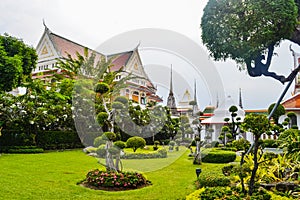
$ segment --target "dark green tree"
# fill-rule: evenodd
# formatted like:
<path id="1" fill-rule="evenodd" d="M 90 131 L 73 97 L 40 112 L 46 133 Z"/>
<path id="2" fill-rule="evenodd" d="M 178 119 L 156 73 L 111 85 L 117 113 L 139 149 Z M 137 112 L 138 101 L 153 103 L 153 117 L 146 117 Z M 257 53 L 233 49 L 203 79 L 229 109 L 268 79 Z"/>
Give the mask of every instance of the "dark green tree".
<path id="1" fill-rule="evenodd" d="M 275 124 L 278 125 L 279 123 L 278 121 L 280 116 L 284 115 L 285 113 L 286 112 L 284 107 L 280 104 L 279 104 L 275 111 L 273 113 L 271 117 L 273 118 Z M 268 114 L 270 114 L 273 109 L 275 105 L 275 103 L 274 103 L 270 105 L 268 109 Z"/>
<path id="2" fill-rule="evenodd" d="M 33 69 L 35 68 L 37 60 L 37 55 L 35 49 L 26 45 L 23 41 L 14 37 L 7 35 L 9 34 L 0 35 L 0 78 L 1 76 L 0 83 L 0 91 L 10 91 L 15 88 L 21 85 L 24 80 L 28 81 L 30 79 L 30 75 Z"/>
<path id="3" fill-rule="evenodd" d="M 204 10 L 201 22 L 202 34 L 202 40 L 209 50 L 212 57 L 216 60 L 225 60 L 229 58 L 234 60 L 240 64 L 245 64 L 249 75 L 254 77 L 263 75 L 272 77 L 282 82 L 288 81 L 290 77 L 286 78 L 269 71 L 269 69 L 274 51 L 274 47 L 278 46 L 281 40 L 288 39 L 300 45 L 300 36 L 297 26 L 298 10 L 294 0 L 267 0 L 263 1 L 257 0 L 225 0 L 221 1 L 215 0 L 209 0 Z M 266 53 L 268 53 L 265 64 L 263 61 Z"/>

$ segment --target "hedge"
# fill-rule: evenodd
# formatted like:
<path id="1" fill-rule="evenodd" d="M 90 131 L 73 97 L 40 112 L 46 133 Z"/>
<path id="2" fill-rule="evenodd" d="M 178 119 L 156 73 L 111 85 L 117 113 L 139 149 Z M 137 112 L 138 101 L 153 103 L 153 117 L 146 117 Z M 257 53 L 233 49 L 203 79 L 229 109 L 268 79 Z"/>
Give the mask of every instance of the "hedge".
<path id="1" fill-rule="evenodd" d="M 229 186 L 230 184 L 230 179 L 228 177 L 222 176 L 206 175 L 208 176 L 200 176 L 198 179 L 198 183 L 200 188 L 203 187 L 210 187 L 225 186 Z"/>
<path id="2" fill-rule="evenodd" d="M 221 151 L 213 150 L 206 153 L 201 153 L 202 161 L 202 162 L 209 163 L 226 163 L 233 162 L 236 158 L 236 153 L 231 151 Z"/>
<path id="3" fill-rule="evenodd" d="M 31 146 L 35 145 L 34 143 L 34 139 L 35 135 L 33 134 L 28 134 L 15 130 L 7 130 L 3 129 L 1 132 L 0 141 L 0 147 L 3 146 Z"/>
<path id="4" fill-rule="evenodd" d="M 167 156 L 167 150 L 165 149 L 160 149 L 154 152 L 144 153 L 127 153 L 121 156 L 121 158 L 126 159 L 143 159 L 160 158 L 166 158 Z"/>
<path id="5" fill-rule="evenodd" d="M 43 153 L 44 151 L 45 150 L 36 146 L 0 146 L 0 152 L 5 153 Z"/>
<path id="6" fill-rule="evenodd" d="M 39 132 L 36 137 L 36 142 L 37 146 L 42 148 L 46 150 L 65 149 L 80 148 L 84 147 L 83 146 L 79 137 L 76 132 L 58 131 L 42 131 L 44 132 Z"/>

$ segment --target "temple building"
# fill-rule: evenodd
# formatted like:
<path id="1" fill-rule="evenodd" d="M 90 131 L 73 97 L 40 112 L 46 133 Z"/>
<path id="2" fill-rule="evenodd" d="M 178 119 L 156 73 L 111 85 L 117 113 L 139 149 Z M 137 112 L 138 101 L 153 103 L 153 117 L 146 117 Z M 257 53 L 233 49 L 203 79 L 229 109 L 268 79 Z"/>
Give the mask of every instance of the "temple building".
<path id="1" fill-rule="evenodd" d="M 61 73 L 61 70 L 56 65 L 58 60 L 62 60 L 70 56 L 74 59 L 77 59 L 77 54 L 84 55 L 85 48 L 87 48 L 89 52 L 93 52 L 96 56 L 96 60 L 102 58 L 111 59 L 113 66 L 109 69 L 112 71 L 117 71 L 122 68 L 122 72 L 116 76 L 115 82 L 116 81 L 129 74 L 139 77 L 139 78 L 130 79 L 126 82 L 127 86 L 120 91 L 120 96 L 125 96 L 137 103 L 141 105 L 145 105 L 151 102 L 162 102 L 162 98 L 156 95 L 157 88 L 153 84 L 145 72 L 142 61 L 139 54 L 138 47 L 130 51 L 120 52 L 110 55 L 106 55 L 86 47 L 54 33 L 44 24 L 45 28 L 44 32 L 38 43 L 36 49 L 38 56 L 38 61 L 36 69 L 32 73 L 32 79 L 40 79 L 46 82 L 54 81 L 53 73 Z"/>
<path id="2" fill-rule="evenodd" d="M 234 105 L 238 108 L 237 115 L 237 116 L 241 118 L 241 123 L 244 119 L 245 115 L 245 111 L 238 105 L 237 106 L 231 97 L 232 96 L 228 96 L 219 106 L 218 108 L 214 109 L 213 110 L 213 114 L 208 118 L 202 120 L 201 123 L 203 127 L 203 132 L 202 136 L 203 138 L 208 140 L 209 141 L 218 141 L 221 131 L 222 127 L 227 124 L 226 123 L 223 119 L 227 118 L 231 119 L 231 113 L 229 112 L 229 108 Z M 252 141 L 251 135 L 245 135 L 244 138 L 250 141 Z M 213 108 L 215 107 L 210 107 Z"/>

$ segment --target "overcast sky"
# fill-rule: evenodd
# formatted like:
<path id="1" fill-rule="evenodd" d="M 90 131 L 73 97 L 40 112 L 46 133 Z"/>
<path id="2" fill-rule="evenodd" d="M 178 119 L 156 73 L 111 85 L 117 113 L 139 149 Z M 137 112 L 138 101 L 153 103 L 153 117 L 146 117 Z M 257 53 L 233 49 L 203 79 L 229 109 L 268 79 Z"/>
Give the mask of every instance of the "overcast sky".
<path id="1" fill-rule="evenodd" d="M 203 9 L 208 0 L 153 0 L 149 1 L 133 0 L 59 0 L 1 0 L 0 9 L 0 34 L 6 33 L 23 39 L 25 43 L 36 47 L 37 44 L 44 30 L 42 21 L 44 19 L 50 30 L 71 40 L 91 48 L 96 48 L 113 37 L 134 30 L 146 28 L 164 29 L 173 31 L 177 33 L 185 36 L 205 49 L 201 43 L 201 36 L 200 23 Z M 211 61 L 218 72 L 223 84 L 225 96 L 230 95 L 235 102 L 238 103 L 238 94 L 239 88 L 242 88 L 243 105 L 247 109 L 260 109 L 267 108 L 271 103 L 276 102 L 284 88 L 282 84 L 274 79 L 262 77 L 256 78 L 250 78 L 245 71 L 241 72 L 238 71 L 235 63 L 231 61 L 223 62 L 217 62 Z M 290 42 L 286 41 L 274 50 L 279 54 L 272 61 L 271 69 L 279 73 L 285 75 L 289 74 L 293 67 L 293 59 L 289 48 Z M 208 104 L 215 101 L 212 98 L 214 91 L 205 91 L 205 77 L 204 80 L 196 80 L 199 84 L 197 98 L 202 109 Z M 156 85 L 160 86 L 161 90 L 157 92 L 165 98 L 167 94 L 168 83 L 159 83 L 159 79 L 153 78 Z M 160 65 L 169 65 L 164 63 L 162 53 L 159 59 L 162 63 L 158 63 L 148 57 L 143 58 L 143 54 L 141 53 L 143 61 L 147 64 L 151 64 L 156 63 L 156 67 Z M 179 76 L 188 69 L 174 60 L 173 66 L 178 68 L 176 71 Z M 181 98 L 184 91 L 179 85 L 175 90 L 177 101 Z M 155 71 L 155 68 L 146 67 L 152 77 L 157 75 L 150 70 Z M 294 44 L 292 47 L 300 52 L 300 49 Z M 286 98 L 291 96 L 292 88 L 287 94 Z M 169 78 L 164 70 L 165 81 Z M 202 79 L 198 76 L 193 78 Z M 199 87 L 204 87 L 203 91 Z M 143 46 L 143 40 L 140 45 Z M 179 41 L 171 41 L 175 43 Z"/>

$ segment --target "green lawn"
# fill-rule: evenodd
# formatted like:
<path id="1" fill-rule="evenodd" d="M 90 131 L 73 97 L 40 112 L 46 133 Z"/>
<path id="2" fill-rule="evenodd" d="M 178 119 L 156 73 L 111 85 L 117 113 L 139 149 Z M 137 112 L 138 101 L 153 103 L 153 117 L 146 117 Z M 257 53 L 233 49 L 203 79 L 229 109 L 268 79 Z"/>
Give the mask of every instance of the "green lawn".
<path id="1" fill-rule="evenodd" d="M 192 160 L 187 156 L 189 152 L 183 146 L 181 150 L 172 152 L 167 159 L 135 160 L 122 160 L 126 170 L 132 169 L 146 172 L 145 174 L 148 179 L 152 181 L 153 185 L 151 186 L 136 190 L 116 192 L 98 191 L 93 190 L 76 185 L 77 182 L 83 180 L 86 174 L 89 170 L 101 167 L 95 158 L 87 156 L 79 150 L 46 153 L 42 154 L 2 154 L 0 157 L 0 189 L 1 199 L 81 199 L 170 199 L 184 199 L 186 195 L 195 190 L 194 181 L 196 180 L 195 169 L 199 167 L 192 165 Z M 200 166 L 204 173 L 216 173 L 221 174 L 221 170 L 222 164 L 204 164 Z"/>

